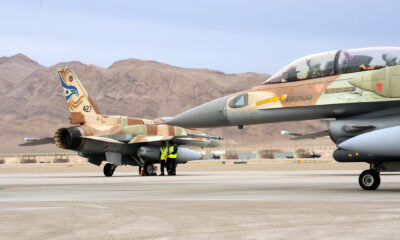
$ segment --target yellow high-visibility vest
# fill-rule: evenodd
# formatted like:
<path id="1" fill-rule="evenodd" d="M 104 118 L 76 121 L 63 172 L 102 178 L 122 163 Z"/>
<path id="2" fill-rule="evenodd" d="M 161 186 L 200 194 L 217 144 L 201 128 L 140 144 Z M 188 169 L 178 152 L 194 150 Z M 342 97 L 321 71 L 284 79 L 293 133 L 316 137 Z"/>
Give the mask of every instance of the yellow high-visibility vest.
<path id="1" fill-rule="evenodd" d="M 169 146 L 169 153 L 168 158 L 175 158 L 176 160 L 177 157 L 177 153 L 173 154 L 174 150 L 174 146 Z"/>
<path id="2" fill-rule="evenodd" d="M 160 150 L 161 151 L 160 160 L 165 160 L 167 153 L 168 148 L 166 147 L 161 147 Z"/>

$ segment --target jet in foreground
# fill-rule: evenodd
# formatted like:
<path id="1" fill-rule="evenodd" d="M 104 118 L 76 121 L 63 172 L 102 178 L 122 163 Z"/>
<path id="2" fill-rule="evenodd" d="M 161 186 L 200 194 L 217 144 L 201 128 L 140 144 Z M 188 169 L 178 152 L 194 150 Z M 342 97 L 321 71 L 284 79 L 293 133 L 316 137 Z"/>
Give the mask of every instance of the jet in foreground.
<path id="1" fill-rule="evenodd" d="M 237 126 L 241 128 L 245 125 L 277 122 L 327 118 L 332 118 L 336 120 L 327 120 L 328 130 L 304 135 L 283 131 L 284 134 L 291 135 L 298 139 L 307 138 L 314 138 L 329 135 L 338 147 L 333 156 L 337 162 L 366 162 L 370 164 L 370 169 L 362 172 L 359 178 L 359 185 L 366 190 L 376 190 L 380 183 L 380 172 L 387 172 L 400 171 L 400 101 L 400 47 L 379 47 L 374 48 L 353 49 L 334 51 L 316 54 L 304 57 L 291 63 L 276 73 L 261 85 L 217 99 L 194 108 L 180 114 L 167 122 L 172 125 L 184 127 L 206 127 Z"/>
<path id="2" fill-rule="evenodd" d="M 102 115 L 92 100 L 75 74 L 71 69 L 57 69 L 71 115 L 70 122 L 73 126 L 58 129 L 55 133 L 54 137 L 38 139 L 30 138 L 25 138 L 25 143 L 20 146 L 29 146 L 52 143 L 55 143 L 58 148 L 77 151 L 80 156 L 87 158 L 90 163 L 100 166 L 103 160 L 108 162 L 104 167 L 104 172 L 105 176 L 112 176 L 117 166 L 123 165 L 142 166 L 146 175 L 152 175 L 154 171 L 153 163 L 160 162 L 160 146 L 162 141 L 174 141 L 175 145 L 180 145 L 204 147 L 214 147 L 219 145 L 218 141 L 222 138 L 207 135 L 195 130 L 186 129 L 181 127 L 175 127 L 164 124 L 162 119 L 151 120 L 127 117 L 123 116 L 114 116 Z M 186 147 L 179 147 L 177 155 L 177 163 L 186 163 L 187 161 L 200 159 L 201 155 L 197 152 Z"/>

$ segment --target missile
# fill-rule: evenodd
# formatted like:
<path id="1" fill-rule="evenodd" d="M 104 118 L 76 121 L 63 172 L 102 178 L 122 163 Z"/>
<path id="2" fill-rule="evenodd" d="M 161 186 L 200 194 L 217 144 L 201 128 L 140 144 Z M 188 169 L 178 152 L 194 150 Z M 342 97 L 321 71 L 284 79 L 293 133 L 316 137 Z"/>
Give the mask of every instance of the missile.
<path id="1" fill-rule="evenodd" d="M 338 145 L 340 149 L 368 154 L 378 155 L 383 156 L 400 156 L 400 149 L 399 145 L 400 137 L 400 126 L 394 126 L 396 127 L 391 127 L 373 131 L 358 135 L 343 142 Z"/>

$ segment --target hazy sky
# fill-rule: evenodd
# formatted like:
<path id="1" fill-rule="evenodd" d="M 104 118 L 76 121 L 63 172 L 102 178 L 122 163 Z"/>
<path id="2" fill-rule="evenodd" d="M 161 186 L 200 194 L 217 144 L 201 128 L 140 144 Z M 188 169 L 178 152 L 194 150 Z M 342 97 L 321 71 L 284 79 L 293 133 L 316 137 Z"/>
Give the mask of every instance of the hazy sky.
<path id="1" fill-rule="evenodd" d="M 135 58 L 158 61 L 184 67 L 217 69 L 229 73 L 251 72 L 273 73 L 293 60 L 308 54 L 329 50 L 375 46 L 400 46 L 400 1 L 337 0 L 297 1 L 276 0 L 270 1 L 201 0 L 197 1 L 184 0 L 98 1 L 45 1 L 0 1 L 0 56 L 7 56 L 22 53 L 44 65 L 48 66 L 63 61 L 77 60 L 86 63 L 107 67 L 118 59 Z"/>

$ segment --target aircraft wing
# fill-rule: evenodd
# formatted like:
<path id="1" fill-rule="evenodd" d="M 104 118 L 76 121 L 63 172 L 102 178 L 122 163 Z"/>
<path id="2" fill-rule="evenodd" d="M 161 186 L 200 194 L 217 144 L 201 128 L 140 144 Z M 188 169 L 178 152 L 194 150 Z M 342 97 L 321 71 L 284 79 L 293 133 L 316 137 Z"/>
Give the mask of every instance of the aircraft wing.
<path id="1" fill-rule="evenodd" d="M 329 131 L 327 130 L 322 131 L 308 134 L 303 134 L 291 132 L 283 130 L 281 133 L 283 135 L 288 135 L 293 136 L 292 140 L 310 139 L 313 139 L 321 137 L 329 136 Z"/>
<path id="2" fill-rule="evenodd" d="M 166 141 L 170 140 L 175 136 L 134 136 L 129 142 L 129 144 L 141 143 L 152 142 Z"/>
<path id="3" fill-rule="evenodd" d="M 223 137 L 207 135 L 199 134 L 189 134 L 187 135 L 176 136 L 173 138 L 177 139 L 184 138 L 203 138 L 217 140 L 223 140 Z"/>
<path id="4" fill-rule="evenodd" d="M 39 139 L 35 138 L 31 138 L 28 137 L 24 138 L 25 143 L 19 144 L 19 146 L 32 146 L 48 144 L 54 144 L 54 139 L 53 137 L 41 138 Z"/>
<path id="5" fill-rule="evenodd" d="M 208 140 L 222 140 L 223 138 L 221 137 L 206 135 L 191 134 L 179 136 L 134 136 L 130 134 L 120 134 L 116 135 L 92 136 L 81 136 L 81 138 L 89 139 L 101 142 L 120 144 L 128 143 L 130 144 L 152 142 L 157 142 L 166 141 L 174 139 L 181 140 L 199 140 L 199 138 L 204 138 Z M 19 144 L 19 146 L 33 146 L 47 144 L 54 144 L 54 137 L 48 138 L 43 138 L 39 139 L 35 138 L 24 138 L 25 143 Z"/>
<path id="6" fill-rule="evenodd" d="M 132 138 L 129 142 L 129 144 L 137 143 L 154 142 L 158 142 L 172 140 L 200 140 L 200 138 L 204 138 L 208 140 L 221 140 L 224 138 L 220 137 L 212 136 L 208 135 L 188 134 L 189 135 L 173 136 L 136 136 Z"/>
<path id="7" fill-rule="evenodd" d="M 113 135 L 93 136 L 83 136 L 83 138 L 85 138 L 99 141 L 104 142 L 121 144 L 128 143 L 128 144 L 143 143 L 150 142 L 165 141 L 169 140 L 173 138 L 173 136 L 147 136 L 141 135 L 135 136 L 131 134 L 115 134 L 117 135 Z"/>

